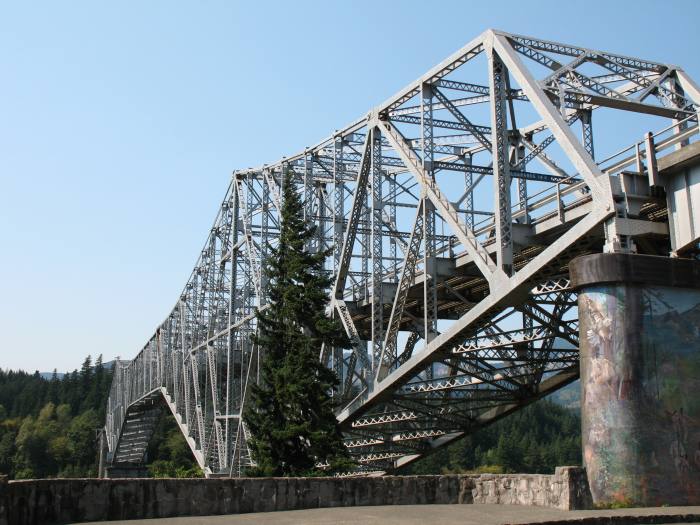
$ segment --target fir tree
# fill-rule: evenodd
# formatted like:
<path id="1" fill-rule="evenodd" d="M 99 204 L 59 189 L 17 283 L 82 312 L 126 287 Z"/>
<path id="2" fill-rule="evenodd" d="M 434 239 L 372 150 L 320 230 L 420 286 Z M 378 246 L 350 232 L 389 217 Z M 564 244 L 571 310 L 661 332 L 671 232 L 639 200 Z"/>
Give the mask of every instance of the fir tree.
<path id="1" fill-rule="evenodd" d="M 83 410 L 95 407 L 97 408 L 98 416 L 104 417 L 104 407 L 106 400 L 102 400 L 101 394 L 104 389 L 103 385 L 104 377 L 104 370 L 102 353 L 97 358 L 91 371 L 92 373 L 85 399 L 83 403 Z"/>
<path id="2" fill-rule="evenodd" d="M 58 378 L 57 368 L 54 368 L 49 384 L 46 402 L 48 403 L 59 404 L 60 386 L 60 382 Z"/>
<path id="3" fill-rule="evenodd" d="M 266 263 L 266 274 L 269 279 L 269 308 L 257 313 L 258 333 L 254 340 L 262 354 L 261 381 L 252 387 L 250 408 L 245 412 L 245 420 L 252 434 L 250 446 L 258 467 L 250 472 L 254 475 L 276 475 L 295 476 L 321 474 L 315 464 L 329 463 L 331 471 L 346 468 L 351 464 L 333 410 L 333 402 L 330 392 L 337 387 L 338 379 L 335 373 L 321 364 L 319 356 L 322 345 L 348 347 L 348 341 L 340 324 L 325 315 L 331 278 L 323 270 L 324 261 L 330 252 L 310 250 L 317 228 L 304 222 L 302 203 L 291 181 L 292 173 L 287 173 L 283 185 L 283 204 L 278 247 L 270 247 L 270 256 Z"/>

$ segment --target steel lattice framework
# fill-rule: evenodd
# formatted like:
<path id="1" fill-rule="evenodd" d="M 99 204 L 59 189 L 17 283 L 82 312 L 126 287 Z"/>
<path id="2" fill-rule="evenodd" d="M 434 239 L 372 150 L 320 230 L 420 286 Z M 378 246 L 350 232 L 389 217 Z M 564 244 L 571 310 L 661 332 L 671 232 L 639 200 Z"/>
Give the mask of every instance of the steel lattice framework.
<path id="1" fill-rule="evenodd" d="M 235 172 L 192 274 L 172 311 L 134 360 L 117 364 L 108 407 L 106 433 L 111 463 L 140 463 L 161 409 L 170 409 L 206 475 L 238 475 L 251 461 L 242 414 L 250 384 L 258 379 L 260 353 L 250 339 L 256 328 L 255 312 L 267 304 L 264 262 L 279 233 L 281 181 L 284 173 L 292 175 L 304 197 L 306 218 L 319 226 L 312 249 L 333 249 L 326 268 L 335 277 L 331 293 L 332 314 L 341 320 L 353 344 L 351 349 L 323 348 L 318 358 L 339 374 L 338 417 L 360 472 L 389 472 L 527 405 L 578 378 L 578 333 L 576 296 L 569 286 L 567 263 L 576 255 L 604 251 L 630 251 L 668 255 L 670 250 L 667 204 L 653 190 L 657 154 L 686 146 L 696 135 L 700 91 L 682 69 L 669 65 L 491 30 L 487 31 L 362 118 L 302 152 L 269 165 Z M 665 130 L 603 160 L 594 152 L 594 113 L 605 123 L 597 147 L 614 139 L 615 114 L 668 119 Z M 633 138 L 642 136 L 646 122 L 630 120 Z"/>

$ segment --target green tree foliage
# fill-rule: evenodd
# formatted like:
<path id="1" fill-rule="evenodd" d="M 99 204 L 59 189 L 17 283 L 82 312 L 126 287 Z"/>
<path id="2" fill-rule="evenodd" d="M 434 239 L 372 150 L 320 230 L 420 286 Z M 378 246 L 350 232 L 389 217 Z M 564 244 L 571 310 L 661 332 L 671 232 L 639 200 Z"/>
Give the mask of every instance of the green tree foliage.
<path id="1" fill-rule="evenodd" d="M 0 473 L 16 479 L 47 477 L 88 477 L 97 475 L 98 445 L 98 431 L 104 425 L 106 404 L 112 379 L 111 368 L 105 367 L 101 355 L 93 362 L 89 355 L 83 362 L 80 371 L 76 370 L 60 378 L 55 370 L 50 379 L 43 378 L 39 373 L 29 374 L 25 372 L 0 369 Z M 153 476 L 174 477 L 194 477 L 202 475 L 180 431 L 172 419 L 166 415 L 162 420 L 161 430 L 153 437 L 147 458 L 154 460 L 150 470 Z"/>
<path id="2" fill-rule="evenodd" d="M 96 440 L 96 430 L 100 423 L 94 410 L 84 412 L 74 418 L 70 418 L 70 409 L 67 404 L 56 407 L 53 403 L 48 403 L 41 410 L 37 417 L 29 416 L 23 418 L 14 441 L 15 447 L 11 462 L 16 478 L 40 478 L 53 476 L 68 477 L 95 476 Z"/>
<path id="3" fill-rule="evenodd" d="M 189 447 L 175 421 L 169 413 L 165 413 L 160 418 L 149 444 L 147 455 L 150 462 L 148 467 L 151 477 L 182 478 L 203 477 L 203 473 L 194 460 Z"/>
<path id="4" fill-rule="evenodd" d="M 104 414 L 111 378 L 111 371 L 104 368 L 101 355 L 93 366 L 90 356 L 85 360 L 80 372 L 75 371 L 60 379 L 55 370 L 50 379 L 44 379 L 39 373 L 29 374 L 25 372 L 0 369 L 0 472 L 14 478 L 29 478 L 95 476 L 97 472 L 97 429 L 104 423 Z"/>
<path id="5" fill-rule="evenodd" d="M 562 407 L 547 400 L 542 400 L 431 455 L 426 457 L 407 468 L 407 472 L 415 474 L 432 474 L 464 472 L 488 472 L 493 473 L 510 472 L 533 473 L 551 473 L 557 465 L 581 465 L 580 417 L 576 411 Z"/>
<path id="6" fill-rule="evenodd" d="M 245 412 L 245 420 L 252 432 L 251 451 L 258 465 L 250 475 L 283 475 L 287 476 L 319 474 L 316 463 L 329 463 L 332 470 L 348 468 L 349 460 L 333 411 L 333 400 L 329 394 L 339 383 L 334 372 L 321 364 L 318 358 L 322 345 L 346 347 L 349 343 L 340 324 L 325 315 L 331 278 L 324 270 L 323 263 L 329 252 L 311 250 L 315 239 L 316 227 L 305 222 L 302 203 L 291 182 L 292 174 L 288 173 L 283 184 L 283 204 L 280 236 L 278 247 L 271 247 L 266 272 L 269 282 L 270 307 L 257 315 L 259 331 L 255 340 L 262 354 L 261 384 L 252 388 L 250 409 Z"/>
<path id="7" fill-rule="evenodd" d="M 111 379 L 111 371 L 104 368 L 100 355 L 94 366 L 90 357 L 86 358 L 80 372 L 75 371 L 60 380 L 55 370 L 50 380 L 44 379 L 39 373 L 29 374 L 25 372 L 0 369 L 0 472 L 13 478 L 64 477 L 96 476 L 97 454 L 97 430 L 103 425 L 105 408 Z"/>
<path id="8" fill-rule="evenodd" d="M 107 399 L 112 381 L 111 367 L 106 367 L 99 355 L 94 363 L 89 355 L 80 368 L 60 378 L 55 370 L 50 379 L 44 379 L 39 373 L 29 374 L 25 372 L 0 369 L 0 473 L 18 479 L 52 477 L 88 477 L 97 475 L 99 430 L 104 424 Z M 162 477 L 196 477 L 202 475 L 179 429 L 172 418 L 167 415 L 162 418 L 146 458 L 154 460 L 149 467 L 152 475 Z"/>

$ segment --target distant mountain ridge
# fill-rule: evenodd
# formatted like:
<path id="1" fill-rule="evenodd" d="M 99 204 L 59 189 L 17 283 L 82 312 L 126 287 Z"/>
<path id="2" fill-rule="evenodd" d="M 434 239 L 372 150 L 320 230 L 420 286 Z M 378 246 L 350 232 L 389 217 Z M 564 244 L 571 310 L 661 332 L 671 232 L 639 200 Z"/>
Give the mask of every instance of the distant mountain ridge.
<path id="1" fill-rule="evenodd" d="M 103 367 L 108 370 L 112 369 L 115 363 L 115 359 L 104 363 L 103 362 Z M 45 379 L 51 379 L 53 376 L 53 372 L 39 372 L 40 376 Z M 57 372 L 56 374 L 58 379 L 61 379 L 70 372 Z M 92 368 L 95 369 L 94 365 Z"/>
<path id="2" fill-rule="evenodd" d="M 554 392 L 546 397 L 546 399 L 560 406 L 577 411 L 581 409 L 581 390 L 580 381 L 578 380 Z"/>

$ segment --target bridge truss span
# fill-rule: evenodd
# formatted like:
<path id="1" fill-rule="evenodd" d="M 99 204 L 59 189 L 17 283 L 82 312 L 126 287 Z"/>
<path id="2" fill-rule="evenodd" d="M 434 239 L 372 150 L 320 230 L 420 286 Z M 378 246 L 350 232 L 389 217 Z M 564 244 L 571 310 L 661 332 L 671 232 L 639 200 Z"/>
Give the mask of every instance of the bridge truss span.
<path id="1" fill-rule="evenodd" d="M 117 363 L 108 409 L 106 432 L 111 464 L 142 462 L 159 411 L 168 410 L 175 418 L 206 475 L 240 475 L 251 462 L 242 416 L 250 384 L 258 380 L 260 352 L 250 340 L 256 329 L 255 311 L 267 305 L 264 265 L 270 245 L 275 247 L 280 228 L 281 184 L 285 175 L 292 177 L 304 199 L 306 219 L 319 227 L 311 249 L 332 249 L 325 268 L 335 279 L 330 291 L 332 314 L 341 320 L 352 342 L 351 348 L 323 348 L 318 358 L 338 373 L 337 414 L 359 472 L 390 472 L 507 415 L 578 378 L 578 324 L 575 292 L 569 284 L 568 263 L 578 255 L 606 251 L 633 251 L 664 256 L 685 254 L 669 233 L 667 201 L 658 194 L 657 157 L 695 143 L 700 90 L 683 70 L 675 66 L 492 30 L 488 30 L 362 118 L 296 155 L 253 169 L 235 171 L 199 259 L 176 305 L 134 361 Z M 649 126 L 663 131 L 644 136 Z"/>

